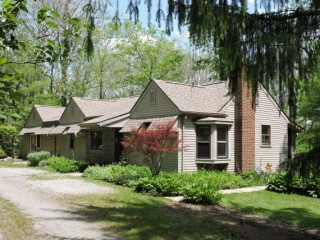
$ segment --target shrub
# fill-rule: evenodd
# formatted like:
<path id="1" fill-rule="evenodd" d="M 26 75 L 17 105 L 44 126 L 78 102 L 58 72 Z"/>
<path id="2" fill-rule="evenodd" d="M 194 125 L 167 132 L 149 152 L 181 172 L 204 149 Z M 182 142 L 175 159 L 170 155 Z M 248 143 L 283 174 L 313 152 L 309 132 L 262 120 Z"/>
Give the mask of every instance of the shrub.
<path id="1" fill-rule="evenodd" d="M 312 176 L 310 178 L 306 179 L 302 178 L 301 176 L 295 175 L 289 179 L 288 180 L 288 176 L 284 173 L 281 173 L 276 175 L 274 179 L 270 181 L 267 188 L 268 190 L 277 192 L 282 193 L 297 194 L 318 198 L 320 198 L 320 177 L 316 177 Z"/>
<path id="2" fill-rule="evenodd" d="M 15 150 L 17 146 L 18 142 L 18 133 L 16 128 L 12 126 L 0 126 L 0 145 L 2 149 L 7 155 L 11 157 L 15 157 Z"/>
<path id="3" fill-rule="evenodd" d="M 138 183 L 139 179 L 146 177 L 151 176 L 150 170 L 146 167 L 131 165 L 126 166 L 118 164 L 106 166 L 103 167 L 99 166 L 92 166 L 87 168 L 84 172 L 83 176 L 89 178 L 105 181 L 129 187 L 135 187 Z"/>
<path id="4" fill-rule="evenodd" d="M 0 148 L 0 158 L 4 158 L 8 155 L 2 150 L 4 149 Z"/>
<path id="5" fill-rule="evenodd" d="M 273 179 L 275 175 L 269 172 L 261 171 L 260 172 L 254 171 L 248 171 L 250 172 L 243 173 L 242 172 L 241 177 L 246 181 L 248 185 L 253 186 L 266 185 Z"/>
<path id="6" fill-rule="evenodd" d="M 147 193 L 151 195 L 158 196 L 166 196 L 185 195 L 187 199 L 191 202 L 196 203 L 198 197 L 202 199 L 200 203 L 203 203 L 210 200 L 205 200 L 205 197 L 199 197 L 203 194 L 208 194 L 208 198 L 212 198 L 212 202 L 213 202 L 216 190 L 214 189 L 227 189 L 241 187 L 246 186 L 246 182 L 239 176 L 235 175 L 231 173 L 223 172 L 203 171 L 199 171 L 194 173 L 162 173 L 158 176 L 141 179 L 136 187 L 135 191 Z M 192 190 L 195 186 L 199 186 L 199 190 Z M 209 186 L 207 188 L 203 186 Z"/>
<path id="7" fill-rule="evenodd" d="M 184 197 L 186 202 L 196 204 L 216 205 L 221 199 L 221 194 L 218 193 L 217 190 L 212 188 L 209 184 L 205 184 L 193 183 L 186 187 L 183 192 Z"/>
<path id="8" fill-rule="evenodd" d="M 87 165 L 88 164 L 81 161 L 73 160 L 63 157 L 51 156 L 49 159 L 42 162 L 41 163 L 42 166 L 48 166 L 49 169 L 56 172 L 64 173 L 77 172 L 85 168 L 86 168 Z"/>
<path id="9" fill-rule="evenodd" d="M 28 164 L 31 166 L 38 166 L 40 162 L 41 161 L 46 160 L 50 157 L 50 153 L 46 151 L 41 151 L 37 152 L 29 153 L 27 156 L 27 161 L 28 159 L 30 163 Z"/>
<path id="10" fill-rule="evenodd" d="M 173 196 L 180 195 L 184 192 L 182 192 L 182 188 L 183 184 L 180 178 L 177 177 L 178 175 L 174 173 L 161 173 L 160 175 L 152 177 L 140 179 L 135 189 L 136 192 L 140 192 L 147 193 L 154 196 Z"/>

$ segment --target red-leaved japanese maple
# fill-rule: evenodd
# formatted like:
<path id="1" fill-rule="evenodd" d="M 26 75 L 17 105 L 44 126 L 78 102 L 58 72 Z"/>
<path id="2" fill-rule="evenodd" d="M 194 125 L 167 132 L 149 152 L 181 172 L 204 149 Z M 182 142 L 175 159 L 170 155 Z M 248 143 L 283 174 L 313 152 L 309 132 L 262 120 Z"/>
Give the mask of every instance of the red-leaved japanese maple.
<path id="1" fill-rule="evenodd" d="M 147 163 L 151 171 L 153 176 L 160 173 L 162 163 L 165 158 L 165 153 L 175 152 L 180 150 L 179 146 L 178 133 L 172 129 L 174 122 L 169 122 L 164 124 L 152 125 L 152 129 L 148 129 L 145 125 L 142 125 L 140 129 L 136 129 L 131 132 L 130 135 L 124 137 L 122 143 L 124 147 L 129 149 L 140 153 L 143 157 L 143 161 Z"/>

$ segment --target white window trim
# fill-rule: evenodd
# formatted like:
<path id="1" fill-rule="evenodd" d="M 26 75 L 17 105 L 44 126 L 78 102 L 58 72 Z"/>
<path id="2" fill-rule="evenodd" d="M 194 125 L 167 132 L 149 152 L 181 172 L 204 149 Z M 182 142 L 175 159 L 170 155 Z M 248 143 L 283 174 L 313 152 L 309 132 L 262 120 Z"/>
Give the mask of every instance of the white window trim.
<path id="1" fill-rule="evenodd" d="M 271 147 L 272 143 L 271 139 L 272 135 L 271 133 L 272 133 L 271 131 L 272 129 L 270 124 L 261 124 L 260 131 L 260 144 L 261 148 L 265 148 L 263 147 L 267 148 Z M 266 135 L 267 137 L 267 135 L 262 133 L 262 130 L 263 126 L 268 126 L 269 128 L 269 143 L 267 144 L 263 143 L 263 136 Z"/>

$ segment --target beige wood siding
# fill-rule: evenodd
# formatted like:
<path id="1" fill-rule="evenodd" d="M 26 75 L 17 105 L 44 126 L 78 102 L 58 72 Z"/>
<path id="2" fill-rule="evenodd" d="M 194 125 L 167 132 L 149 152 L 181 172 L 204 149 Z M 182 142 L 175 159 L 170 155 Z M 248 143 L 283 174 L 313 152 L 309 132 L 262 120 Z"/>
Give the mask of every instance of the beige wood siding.
<path id="1" fill-rule="evenodd" d="M 42 126 L 42 121 L 40 116 L 37 111 L 35 107 L 33 107 L 29 116 L 26 122 L 25 127 L 31 127 Z"/>
<path id="2" fill-rule="evenodd" d="M 235 164 L 234 155 L 235 151 L 234 146 L 235 141 L 234 138 L 234 122 L 232 126 L 229 126 L 229 158 L 230 160 L 227 167 L 227 171 L 230 172 L 234 172 L 235 170 Z M 224 112 L 228 115 L 226 119 L 232 121 L 234 121 L 234 100 L 232 99 L 225 107 L 223 110 L 223 112 Z"/>
<path id="3" fill-rule="evenodd" d="M 75 100 L 71 99 L 65 110 L 62 115 L 60 121 L 62 125 L 65 124 L 69 124 L 78 123 L 83 121 L 85 116 L 84 115 L 78 106 L 74 101 Z"/>
<path id="4" fill-rule="evenodd" d="M 146 90 L 139 99 L 135 106 L 132 110 L 130 118 L 134 118 L 145 117 L 145 118 L 150 117 L 162 116 L 179 114 L 179 110 L 176 107 L 162 91 L 162 90 L 157 87 L 154 83 L 151 83 Z M 155 93 L 155 103 L 150 104 L 150 94 L 151 92 Z"/>
<path id="5" fill-rule="evenodd" d="M 51 136 L 41 135 L 41 148 L 39 150 L 51 152 L 50 153 L 52 156 L 54 153 L 54 143 L 55 145 L 54 137 Z"/>
<path id="6" fill-rule="evenodd" d="M 161 170 L 166 171 L 178 171 L 178 154 L 177 152 L 174 152 L 164 155 L 164 160 L 163 158 Z M 127 154 L 128 163 L 136 165 L 141 165 L 148 166 L 147 163 L 143 162 L 143 156 L 137 152 L 131 151 L 132 152 L 128 153 L 130 151 L 126 150 Z"/>
<path id="7" fill-rule="evenodd" d="M 89 163 L 105 164 L 109 164 L 113 162 L 114 162 L 114 129 L 105 128 L 103 129 L 98 129 L 87 131 L 87 140 L 86 144 L 87 158 L 86 158 Z M 100 149 L 91 149 L 91 132 L 93 131 L 102 131 L 102 148 Z"/>
<path id="8" fill-rule="evenodd" d="M 264 91 L 260 89 L 259 94 L 258 104 L 256 108 L 255 138 L 255 164 L 256 168 L 261 167 L 263 171 L 268 163 L 272 164 L 272 170 L 277 170 L 280 160 L 281 156 L 287 155 L 288 142 L 287 127 L 287 121 L 276 106 Z M 271 125 L 271 147 L 261 147 L 261 125 Z"/>
<path id="9" fill-rule="evenodd" d="M 29 154 L 30 150 L 30 134 L 25 134 L 24 136 L 23 134 L 21 141 L 19 145 L 19 158 L 26 159 L 26 156 Z"/>
<path id="10" fill-rule="evenodd" d="M 188 117 L 187 118 L 183 120 L 184 129 L 180 131 L 183 131 L 183 144 L 184 146 L 183 159 L 181 163 L 180 170 L 181 168 L 183 172 L 188 172 L 197 171 L 196 158 L 196 135 L 195 126 L 192 120 Z"/>

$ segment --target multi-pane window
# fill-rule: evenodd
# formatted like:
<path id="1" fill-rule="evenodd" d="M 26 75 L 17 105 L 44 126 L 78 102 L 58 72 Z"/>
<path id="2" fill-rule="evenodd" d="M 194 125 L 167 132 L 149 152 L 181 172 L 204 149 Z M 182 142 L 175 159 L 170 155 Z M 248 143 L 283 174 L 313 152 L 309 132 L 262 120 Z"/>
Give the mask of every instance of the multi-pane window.
<path id="1" fill-rule="evenodd" d="M 228 127 L 226 126 L 217 126 L 217 158 L 227 158 L 228 156 Z"/>
<path id="2" fill-rule="evenodd" d="M 201 125 L 197 126 L 197 158 L 210 158 L 210 134 L 211 136 L 210 126 L 208 125 Z"/>
<path id="3" fill-rule="evenodd" d="M 261 130 L 261 144 L 264 145 L 271 145 L 271 126 L 269 125 L 262 125 Z"/>
<path id="4" fill-rule="evenodd" d="M 100 131 L 92 131 L 91 134 L 91 149 L 101 149 L 102 147 L 102 132 Z"/>

